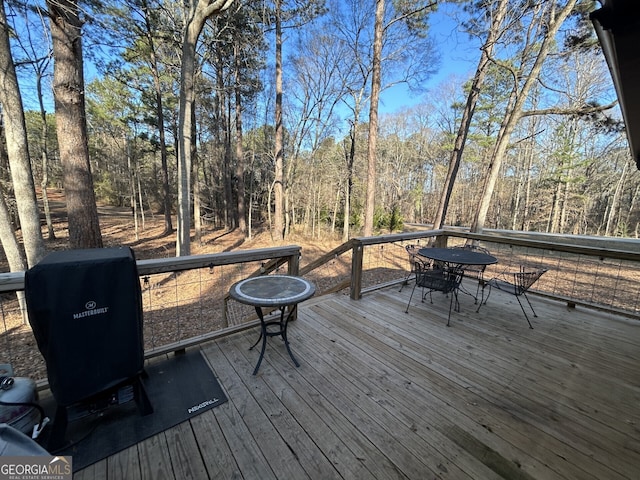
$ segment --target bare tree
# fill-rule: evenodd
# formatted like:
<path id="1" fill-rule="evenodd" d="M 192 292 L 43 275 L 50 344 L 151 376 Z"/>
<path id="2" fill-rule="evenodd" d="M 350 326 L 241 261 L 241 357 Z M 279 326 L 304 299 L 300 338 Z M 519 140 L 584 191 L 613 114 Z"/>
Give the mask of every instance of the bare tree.
<path id="1" fill-rule="evenodd" d="M 164 108 L 163 105 L 159 63 L 156 52 L 156 44 L 153 33 L 154 29 L 152 22 L 152 12 L 147 0 L 141 0 L 141 6 L 144 17 L 144 26 L 141 31 L 141 35 L 146 41 L 148 45 L 149 59 L 153 80 L 158 128 L 159 142 L 161 162 L 161 168 L 163 191 L 163 208 L 165 228 L 163 234 L 173 233 L 171 195 L 169 181 L 167 156 L 168 158 L 165 130 Z"/>
<path id="2" fill-rule="evenodd" d="M 237 194 L 237 206 L 238 228 L 246 237 L 248 232 L 247 223 L 247 211 L 245 197 L 245 184 L 244 180 L 245 172 L 245 164 L 243 144 L 243 132 L 242 115 L 243 107 L 241 87 L 240 46 L 234 42 L 234 76 L 236 84 L 235 89 L 235 116 L 236 138 L 236 164 Z"/>
<path id="3" fill-rule="evenodd" d="M 344 142 L 343 144 L 345 161 L 347 176 L 344 188 L 344 213 L 342 242 L 346 242 L 349 240 L 350 232 L 351 202 L 353 187 L 354 166 L 355 162 L 356 150 L 357 122 L 355 119 L 349 130 L 349 142 Z"/>
<path id="4" fill-rule="evenodd" d="M 342 40 L 350 51 L 344 62 L 344 80 L 345 88 L 353 98 L 353 105 L 348 105 L 354 112 L 353 125 L 355 132 L 354 138 L 358 138 L 359 114 L 369 100 L 369 115 L 367 157 L 367 185 L 364 234 L 370 234 L 373 228 L 373 217 L 375 209 L 376 163 L 376 144 L 379 95 L 386 88 L 399 83 L 410 84 L 419 84 L 430 74 L 437 59 L 426 36 L 427 27 L 426 18 L 435 4 L 428 1 L 412 2 L 403 0 L 383 1 L 350 0 L 349 2 L 335 2 L 332 7 L 336 20 L 335 28 Z"/>
<path id="5" fill-rule="evenodd" d="M 26 60 L 18 63 L 17 68 L 21 64 L 33 72 L 41 123 L 41 162 L 42 176 L 40 184 L 43 206 L 47 227 L 49 240 L 55 240 L 55 235 L 48 197 L 49 144 L 48 140 L 49 132 L 49 124 L 47 120 L 47 113 L 45 109 L 43 87 L 43 82 L 50 74 L 50 67 L 52 63 L 52 56 L 50 38 L 46 30 L 46 14 L 39 6 L 35 6 L 33 10 L 34 16 L 30 15 L 29 9 L 24 9 L 23 15 L 24 30 L 14 37 L 15 45 L 26 55 Z M 36 21 L 40 23 L 41 31 L 35 35 L 31 33 Z M 40 42 L 35 40 L 36 35 L 42 38 Z"/>
<path id="6" fill-rule="evenodd" d="M 367 182 L 365 210 L 364 236 L 371 236 L 373 231 L 373 222 L 375 203 L 376 169 L 376 149 L 378 122 L 378 107 L 381 84 L 381 73 L 383 32 L 384 22 L 385 0 L 376 0 L 376 7 L 373 48 L 372 63 L 371 94 L 369 117 L 369 132 L 367 152 Z"/>
<path id="7" fill-rule="evenodd" d="M 300 27 L 308 22 L 324 11 L 324 0 L 310 0 L 296 1 L 287 6 L 287 0 L 274 0 L 273 20 L 275 31 L 275 134 L 274 157 L 274 178 L 273 182 L 274 200 L 274 212 L 272 236 L 275 240 L 280 241 L 284 239 L 286 232 L 286 224 L 285 217 L 288 213 L 285 204 L 284 150 L 285 146 L 283 116 L 283 61 L 282 56 L 283 40 L 283 28 L 289 28 L 293 26 Z"/>
<path id="8" fill-rule="evenodd" d="M 340 99 L 350 113 L 348 138 L 343 141 L 343 148 L 346 172 L 346 181 L 344 182 L 343 231 L 342 239 L 345 243 L 350 237 L 350 224 L 354 202 L 353 199 L 356 156 L 360 151 L 360 143 L 364 137 L 361 133 L 361 116 L 369 99 L 369 91 L 371 72 L 370 61 L 366 60 L 367 38 L 367 17 L 373 14 L 373 10 L 369 11 L 371 3 L 353 1 L 349 7 L 349 15 L 345 17 L 344 13 L 340 11 L 340 2 L 334 2 L 331 9 L 333 16 L 329 29 L 338 33 L 332 35 L 332 41 L 336 46 L 340 62 L 337 71 L 342 92 Z"/>
<path id="9" fill-rule="evenodd" d="M 533 6 L 531 21 L 528 28 L 525 32 L 525 45 L 521 52 L 522 64 L 520 69 L 508 65 L 504 62 L 499 63 L 509 70 L 513 76 L 513 90 L 493 151 L 488 170 L 483 187 L 483 193 L 471 229 L 475 232 L 481 232 L 484 225 L 504 156 L 510 141 L 511 135 L 522 115 L 523 108 L 531 90 L 538 80 L 544 62 L 554 45 L 556 34 L 576 4 L 577 0 L 569 0 L 562 6 L 555 0 Z M 531 56 L 531 63 L 527 62 Z"/>
<path id="10" fill-rule="evenodd" d="M 275 0 L 275 109 L 275 140 L 274 163 L 274 198 L 275 204 L 272 237 L 280 242 L 284 237 L 284 189 L 283 185 L 284 179 L 283 171 L 284 155 L 284 134 L 282 114 L 282 103 L 283 91 L 282 78 L 283 74 L 282 69 L 282 0 Z"/>
<path id="11" fill-rule="evenodd" d="M 464 151 L 465 145 L 474 114 L 475 109 L 495 45 L 500 36 L 510 0 L 498 0 L 497 2 L 491 1 L 481 5 L 485 13 L 490 18 L 490 23 L 485 40 L 480 50 L 481 52 L 475 74 L 472 80 L 460 123 L 449 162 L 449 167 L 437 213 L 433 223 L 435 228 L 442 228 L 445 222 L 448 206 Z"/>
<path id="12" fill-rule="evenodd" d="M 178 132 L 178 207 L 176 255 L 181 256 L 190 255 L 190 237 L 191 215 L 190 208 L 191 186 L 191 156 L 193 152 L 193 114 L 195 95 L 196 51 L 197 42 L 206 21 L 210 17 L 227 9 L 233 4 L 234 0 L 189 0 L 185 3 L 187 8 L 182 47 L 182 58 L 180 84 Z"/>
<path id="13" fill-rule="evenodd" d="M 26 255 L 28 266 L 33 266 L 44 256 L 45 251 L 40 224 L 39 211 L 37 203 L 28 147 L 26 126 L 22 102 L 14 64 L 10 49 L 9 33 L 3 1 L 0 6 L 0 104 L 2 108 L 2 116 L 6 139 L 7 151 L 22 234 L 24 248 Z M 13 264 L 19 267 L 19 262 L 14 260 Z M 13 250 L 9 248 L 8 255 Z"/>
<path id="14" fill-rule="evenodd" d="M 344 63 L 343 45 L 334 35 L 326 33 L 330 28 L 327 21 L 311 24 L 303 32 L 299 32 L 295 48 L 296 53 L 291 60 L 293 74 L 288 97 L 286 118 L 288 138 L 288 154 L 285 171 L 285 230 L 288 235 L 297 205 L 307 204 L 310 199 L 306 186 L 297 184 L 300 180 L 303 161 L 305 170 L 311 169 L 333 157 L 326 154 L 326 142 L 333 144 L 333 139 L 329 140 L 331 134 L 335 133 L 337 118 L 337 106 L 346 93 L 338 74 Z M 332 168 L 322 169 L 322 173 L 334 172 L 335 181 L 329 183 L 337 192 L 335 196 L 331 194 L 331 199 L 341 199 L 342 175 Z M 319 177 L 308 180 L 316 185 Z M 303 195 L 296 194 L 304 191 Z"/>

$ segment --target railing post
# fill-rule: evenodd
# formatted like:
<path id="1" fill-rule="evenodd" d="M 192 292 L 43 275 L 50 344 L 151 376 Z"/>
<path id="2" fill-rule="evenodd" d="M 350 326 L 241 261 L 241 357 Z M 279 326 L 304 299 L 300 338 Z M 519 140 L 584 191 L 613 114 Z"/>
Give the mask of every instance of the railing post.
<path id="1" fill-rule="evenodd" d="M 447 248 L 448 240 L 449 236 L 444 234 L 436 236 L 433 247 L 443 248 Z"/>
<path id="2" fill-rule="evenodd" d="M 287 257 L 288 269 L 288 274 L 294 276 L 299 276 L 301 252 L 299 248 L 298 252 Z M 297 304 L 291 307 L 293 310 L 290 315 L 289 320 L 293 321 L 297 320 Z"/>
<path id="3" fill-rule="evenodd" d="M 350 296 L 351 300 L 358 300 L 361 298 L 362 282 L 363 252 L 364 248 L 363 244 L 355 239 L 352 239 L 353 243 L 352 256 L 351 281 Z"/>
<path id="4" fill-rule="evenodd" d="M 300 258 L 301 254 L 299 249 L 298 252 L 287 257 L 287 261 L 288 265 L 288 274 L 294 276 L 298 276 L 300 268 Z"/>

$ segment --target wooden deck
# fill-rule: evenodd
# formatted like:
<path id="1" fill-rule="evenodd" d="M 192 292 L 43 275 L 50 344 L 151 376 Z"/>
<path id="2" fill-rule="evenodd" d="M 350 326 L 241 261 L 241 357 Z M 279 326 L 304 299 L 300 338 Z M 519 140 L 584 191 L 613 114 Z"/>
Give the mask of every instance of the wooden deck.
<path id="1" fill-rule="evenodd" d="M 258 352 L 247 350 L 258 334 L 254 330 L 204 345 L 203 349 L 230 401 L 75 474 L 75 478 L 100 479 L 309 479 L 572 479 L 640 479 L 640 325 L 638 321 L 580 308 L 573 310 L 560 303 L 534 297 L 532 301 L 539 316 L 530 331 L 515 298 L 493 291 L 489 304 L 476 314 L 472 298 L 461 294 L 461 313 L 452 313 L 451 328 L 445 326 L 449 300 L 434 293 L 434 305 L 413 301 L 408 314 L 403 313 L 412 288 L 398 292 L 398 286 L 366 295 L 358 302 L 339 294 L 311 299 L 299 308 L 299 319 L 290 326 L 290 341 L 301 366 L 295 369 L 280 340 L 271 338 L 258 376 L 251 376 Z"/>

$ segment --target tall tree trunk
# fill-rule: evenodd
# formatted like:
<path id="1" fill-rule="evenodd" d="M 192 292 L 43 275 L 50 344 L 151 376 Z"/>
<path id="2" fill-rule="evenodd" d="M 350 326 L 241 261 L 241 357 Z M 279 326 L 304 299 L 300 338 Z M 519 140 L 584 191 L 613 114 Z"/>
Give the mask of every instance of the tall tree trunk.
<path id="1" fill-rule="evenodd" d="M 5 195 L 0 184 L 0 243 L 4 251 L 9 267 L 10 271 L 15 272 L 27 270 L 27 265 L 14 232 L 14 229 L 11 220 L 11 216 L 5 201 Z M 23 312 L 23 323 L 27 325 L 28 319 L 26 313 L 27 311 L 24 291 L 17 291 L 16 296 L 20 307 L 20 311 Z"/>
<path id="2" fill-rule="evenodd" d="M 190 256 L 190 229 L 191 225 L 190 210 L 191 180 L 191 166 L 193 119 L 193 113 L 195 94 L 196 48 L 198 39 L 207 18 L 228 8 L 235 0 L 190 0 L 189 4 L 183 39 L 179 102 L 178 151 L 178 222 L 176 245 L 176 256 Z"/>
<path id="3" fill-rule="evenodd" d="M 523 231 L 528 231 L 530 222 L 529 217 L 529 212 L 531 193 L 531 173 L 533 166 L 533 161 L 534 157 L 533 150 L 533 145 L 529 145 L 527 149 L 525 169 L 524 170 L 524 193 L 522 202 L 523 206 L 521 225 L 520 229 Z M 530 142 L 533 143 L 533 137 Z M 516 228 L 514 224 L 514 231 Z"/>
<path id="4" fill-rule="evenodd" d="M 42 169 L 41 190 L 42 194 L 43 206 L 47 228 L 48 236 L 48 240 L 54 240 L 56 238 L 52 220 L 48 195 L 48 153 L 49 145 L 48 140 L 49 130 L 47 121 L 46 112 L 44 105 L 42 89 L 42 74 L 38 71 L 36 81 L 40 115 L 42 122 L 42 131 L 41 129 L 42 141 L 41 164 Z"/>
<path id="5" fill-rule="evenodd" d="M 39 212 L 32 173 L 28 148 L 26 126 L 22 102 L 9 42 L 9 33 L 3 1 L 0 6 L 0 102 L 2 109 L 7 152 L 22 234 L 24 248 L 29 267 L 34 265 L 45 255 L 45 249 L 40 224 Z"/>
<path id="6" fill-rule="evenodd" d="M 86 123 L 81 32 L 81 25 L 77 0 L 46 0 L 49 9 L 54 61 L 54 69 L 53 84 L 59 152 L 63 169 L 64 187 L 67 208 L 69 231 L 69 243 L 71 248 L 101 248 L 103 244 L 99 223 L 89 157 L 87 127 Z"/>
<path id="7" fill-rule="evenodd" d="M 12 225 L 11 216 L 5 201 L 5 194 L 0 187 L 0 240 L 11 271 L 23 271 L 27 269 L 27 265 L 14 232 L 14 226 Z"/>
<path id="8" fill-rule="evenodd" d="M 232 168 L 231 126 L 230 98 L 226 91 L 223 80 L 223 73 L 219 77 L 219 90 L 222 96 L 222 102 L 221 102 L 223 114 L 222 118 L 224 154 L 224 170 L 225 204 L 225 227 L 232 229 L 236 227 L 236 204 L 233 199 L 233 176 L 235 172 Z"/>
<path id="9" fill-rule="evenodd" d="M 134 222 L 134 227 L 135 239 L 139 241 L 139 230 L 137 210 L 136 193 L 136 187 L 134 171 L 131 158 L 131 148 L 129 139 L 125 136 L 124 140 L 126 145 L 127 165 L 127 169 L 129 174 L 130 194 L 130 207 Z"/>
<path id="10" fill-rule="evenodd" d="M 237 184 L 237 224 L 240 231 L 246 238 L 247 235 L 246 208 L 244 175 L 245 169 L 243 143 L 242 108 L 241 82 L 240 73 L 240 51 L 236 42 L 234 45 L 235 95 L 235 117 L 236 139 L 236 169 L 235 173 Z"/>
<path id="11" fill-rule="evenodd" d="M 618 206 L 620 199 L 622 188 L 625 183 L 627 168 L 628 164 L 629 163 L 625 162 L 622 172 L 616 186 L 613 197 L 611 201 L 611 206 L 607 219 L 605 232 L 604 236 L 609 236 L 616 235 L 614 221 L 618 210 Z"/>
<path id="12" fill-rule="evenodd" d="M 346 242 L 349 240 L 350 230 L 351 202 L 351 198 L 353 187 L 353 171 L 355 159 L 357 130 L 358 124 L 356 116 L 350 130 L 350 139 L 351 141 L 348 153 L 345 149 L 347 173 L 347 178 L 345 190 L 345 196 L 344 219 L 342 242 Z"/>
<path id="13" fill-rule="evenodd" d="M 488 172 L 484 182 L 482 196 L 471 228 L 472 232 L 480 233 L 484 226 L 496 183 L 502 164 L 503 159 L 508 147 L 512 133 L 522 115 L 522 109 L 530 91 L 537 81 L 544 62 L 552 46 L 556 42 L 555 37 L 559 29 L 576 4 L 577 0 L 569 0 L 556 15 L 555 4 L 551 8 L 544 29 L 545 33 L 538 47 L 539 49 L 533 65 L 520 89 L 516 83 L 514 87 L 515 99 L 512 106 L 507 111 L 495 144 Z"/>
<path id="14" fill-rule="evenodd" d="M 442 228 L 445 224 L 448 207 L 463 154 L 467 137 L 475 110 L 476 105 L 487 71 L 496 41 L 499 37 L 500 31 L 506 15 L 509 0 L 499 0 L 491 21 L 486 40 L 481 48 L 481 54 L 462 115 L 461 121 L 454 144 L 453 150 L 450 157 L 449 166 L 436 216 L 433 223 L 434 228 Z"/>
<path id="15" fill-rule="evenodd" d="M 364 236 L 371 236 L 373 232 L 373 220 L 375 211 L 376 175 L 377 137 L 378 127 L 378 106 L 381 87 L 381 75 L 382 49 L 384 22 L 385 4 L 385 0 L 376 0 L 376 6 L 372 64 L 371 97 L 370 103 L 369 124 L 369 131 L 367 155 L 367 181 L 366 194 L 365 213 Z"/>
<path id="16" fill-rule="evenodd" d="M 161 82 L 152 27 L 149 15 L 149 6 L 147 0 L 143 0 L 143 9 L 145 16 L 146 36 L 149 43 L 149 49 L 151 65 L 151 71 L 154 86 L 156 114 L 158 122 L 158 129 L 161 163 L 161 174 L 163 190 L 164 236 L 173 232 L 171 195 L 169 181 L 166 138 L 165 132 Z"/>
<path id="17" fill-rule="evenodd" d="M 288 236 L 290 232 L 290 228 L 292 220 L 292 215 L 291 213 L 294 208 L 291 204 L 291 197 L 290 195 L 291 191 L 288 186 L 284 188 L 283 196 L 284 202 L 284 237 Z M 291 177 L 287 176 L 285 178 L 289 179 Z"/>
<path id="18" fill-rule="evenodd" d="M 528 122 L 526 129 L 528 136 L 524 143 L 524 147 L 522 155 L 523 158 L 520 164 L 521 171 L 519 173 L 518 178 L 519 178 L 516 197 L 514 204 L 511 229 L 516 230 L 519 228 L 524 231 L 524 225 L 528 220 L 528 213 L 530 197 L 531 169 L 533 165 L 535 141 L 537 127 L 538 121 L 538 117 L 531 117 Z M 522 209 L 522 213 L 518 212 Z"/>
<path id="19" fill-rule="evenodd" d="M 560 218 L 562 182 L 561 178 L 562 176 L 562 165 L 559 166 L 559 171 L 553 195 L 553 199 L 551 207 L 549 226 L 547 230 L 550 233 L 559 233 L 559 218 Z"/>
<path id="20" fill-rule="evenodd" d="M 267 202 L 266 200 L 267 208 L 267 213 L 268 225 L 272 225 L 273 223 L 273 219 L 272 210 L 271 206 L 272 202 L 274 186 L 274 182 L 270 182 L 267 194 Z M 272 237 L 273 239 L 273 235 L 272 233 Z"/>
<path id="21" fill-rule="evenodd" d="M 143 194 L 142 187 L 140 179 L 140 170 L 138 165 L 136 171 L 136 176 L 135 174 L 136 179 L 138 194 L 139 208 L 141 223 L 141 227 L 144 232 L 146 226 L 145 221 L 145 214 L 143 200 Z"/>
<path id="22" fill-rule="evenodd" d="M 275 54 L 276 58 L 275 71 L 276 76 L 275 81 L 276 97 L 275 104 L 275 120 L 274 185 L 274 219 L 272 236 L 275 240 L 280 241 L 284 238 L 284 201 L 283 174 L 284 154 L 284 136 L 282 112 L 282 98 L 283 94 L 282 75 L 282 21 L 281 16 L 282 0 L 276 0 L 275 28 L 276 32 L 275 37 Z"/>
<path id="23" fill-rule="evenodd" d="M 640 193 L 640 185 L 637 185 L 632 195 L 627 209 L 625 215 L 625 222 L 628 226 L 629 234 L 631 234 L 631 216 L 632 212 L 634 212 L 636 207 L 637 199 Z M 637 230 L 637 223 L 636 228 Z M 637 234 L 636 237 L 637 239 Z"/>
<path id="24" fill-rule="evenodd" d="M 567 210 L 569 202 L 570 191 L 571 181 L 573 171 L 570 166 L 565 178 L 563 180 L 563 185 L 561 203 L 560 205 L 561 209 L 560 214 L 559 229 L 559 233 L 566 233 L 567 217 Z"/>
<path id="25" fill-rule="evenodd" d="M 527 149 L 525 146 L 525 152 L 520 151 L 518 154 L 519 159 L 516 171 L 515 182 L 513 188 L 513 195 L 511 205 L 511 218 L 510 229 L 515 231 L 518 218 L 518 214 L 520 207 L 522 192 L 524 184 L 524 179 L 526 175 L 526 171 L 524 169 L 524 163 L 527 155 L 526 151 Z"/>
<path id="26" fill-rule="evenodd" d="M 330 228 L 331 235 L 333 235 L 335 231 L 337 216 L 339 209 L 340 204 L 341 192 L 342 189 L 339 186 L 336 190 L 336 194 L 333 211 L 331 221 L 331 230 Z"/>
<path id="27" fill-rule="evenodd" d="M 191 157 L 192 147 L 192 113 L 195 93 L 194 86 L 196 63 L 196 44 L 204 23 L 205 19 L 196 15 L 186 26 L 182 50 L 182 60 L 179 104 L 179 124 L 178 179 L 178 204 L 177 227 L 176 256 L 190 256 L 191 204 L 191 175 L 192 161 Z"/>
<path id="28" fill-rule="evenodd" d="M 254 198 L 254 177 L 253 173 L 256 159 L 255 150 L 251 149 L 251 161 L 249 171 L 251 172 L 249 182 L 249 200 L 247 216 L 248 219 L 247 224 L 247 239 L 250 240 L 252 239 L 253 216 Z"/>
<path id="29" fill-rule="evenodd" d="M 56 239 L 51 213 L 48 195 L 48 162 L 47 141 L 43 139 L 43 150 L 41 154 L 42 177 L 41 182 L 41 187 L 43 206 L 47 228 L 48 240 L 52 241 Z M 48 128 L 45 120 L 42 131 L 45 139 L 48 134 Z"/>
<path id="30" fill-rule="evenodd" d="M 193 208 L 195 240 L 198 244 L 202 244 L 202 205 L 200 174 L 203 167 L 198 155 L 197 146 L 196 115 L 195 101 L 194 100 L 192 111 L 192 119 L 191 123 L 192 127 L 191 138 L 191 151 L 190 156 L 192 163 L 193 191 Z"/>

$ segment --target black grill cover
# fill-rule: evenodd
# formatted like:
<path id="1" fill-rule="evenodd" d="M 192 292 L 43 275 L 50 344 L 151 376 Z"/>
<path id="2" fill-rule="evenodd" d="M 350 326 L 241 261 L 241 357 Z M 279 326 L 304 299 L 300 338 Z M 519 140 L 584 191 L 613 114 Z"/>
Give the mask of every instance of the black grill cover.
<path id="1" fill-rule="evenodd" d="M 46 362 L 50 388 L 59 406 L 68 406 L 110 389 L 140 374 L 143 369 L 144 357 L 141 292 L 134 254 L 130 247 L 116 248 L 73 250 L 51 253 L 25 273 L 25 292 L 29 319 L 39 348 Z"/>

